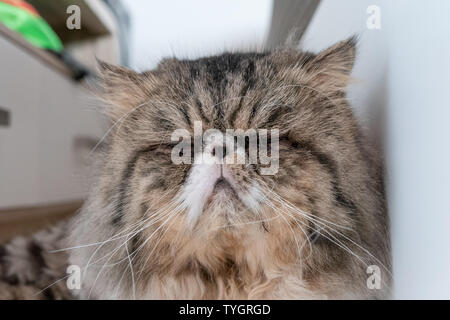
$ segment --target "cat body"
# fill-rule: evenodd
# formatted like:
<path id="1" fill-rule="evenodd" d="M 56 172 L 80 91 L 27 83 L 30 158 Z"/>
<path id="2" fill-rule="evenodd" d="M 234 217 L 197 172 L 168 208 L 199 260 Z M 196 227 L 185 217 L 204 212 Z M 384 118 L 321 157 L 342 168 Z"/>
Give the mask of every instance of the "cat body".
<path id="1" fill-rule="evenodd" d="M 389 296 L 390 262 L 389 231 L 384 200 L 381 169 L 375 153 L 367 146 L 345 97 L 345 90 L 355 58 L 355 41 L 353 37 L 317 54 L 287 48 L 263 53 L 231 53 L 195 60 L 165 59 L 155 70 L 139 74 L 124 68 L 101 64 L 106 111 L 114 126 L 96 157 L 98 177 L 82 210 L 70 223 L 64 245 L 68 248 L 69 264 L 79 266 L 82 272 L 81 289 L 71 290 L 74 297 L 85 299 L 275 299 L 384 298 Z M 250 151 L 246 144 L 224 149 L 223 162 L 173 162 L 174 148 L 181 143 L 183 156 L 200 153 L 217 161 L 213 142 L 202 139 L 200 151 L 189 143 L 174 141 L 172 133 L 178 130 L 194 139 L 199 138 L 193 127 L 199 122 L 204 130 L 215 130 L 224 134 L 227 148 L 227 130 L 266 130 L 277 133 L 268 144 L 277 170 L 271 174 L 262 174 L 263 163 L 234 163 L 239 149 L 249 157 Z M 369 280 L 373 270 L 378 271 L 375 289 Z M 255 141 L 263 141 L 259 135 Z"/>

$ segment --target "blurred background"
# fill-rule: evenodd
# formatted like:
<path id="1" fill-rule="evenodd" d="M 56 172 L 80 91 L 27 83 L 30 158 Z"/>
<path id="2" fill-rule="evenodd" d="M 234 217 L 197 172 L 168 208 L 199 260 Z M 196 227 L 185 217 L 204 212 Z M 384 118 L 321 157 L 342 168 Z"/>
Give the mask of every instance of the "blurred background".
<path id="1" fill-rule="evenodd" d="M 92 93 L 96 77 L 96 58 L 140 71 L 154 68 L 162 57 L 194 58 L 229 51 L 265 50 L 284 44 L 289 35 L 300 42 L 300 48 L 317 52 L 354 34 L 359 34 L 358 58 L 352 75 L 357 81 L 349 87 L 348 97 L 355 113 L 369 138 L 384 153 L 386 166 L 386 187 L 391 220 L 394 266 L 395 298 L 450 298 L 450 137 L 450 107 L 447 96 L 450 85 L 450 2 L 445 0 L 423 1 L 415 0 L 377 1 L 355 0 L 338 1 L 328 0 L 249 0 L 243 1 L 195 0 L 189 1 L 119 0 L 0 0 L 0 242 L 19 234 L 26 234 L 76 212 L 88 191 L 88 160 L 86 156 L 108 129 L 106 120 L 96 111 L 98 103 Z"/>

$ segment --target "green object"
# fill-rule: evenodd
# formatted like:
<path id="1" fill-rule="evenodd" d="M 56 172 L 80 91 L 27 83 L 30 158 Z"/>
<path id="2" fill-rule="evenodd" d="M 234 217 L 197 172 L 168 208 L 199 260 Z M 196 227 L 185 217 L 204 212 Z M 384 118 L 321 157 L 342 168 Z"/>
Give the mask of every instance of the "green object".
<path id="1" fill-rule="evenodd" d="M 6 3 L 0 2 L 0 21 L 9 28 L 21 34 L 29 42 L 38 47 L 45 49 L 50 49 L 56 51 L 62 51 L 63 46 L 59 38 L 56 34 L 43 18 L 20 8 Z"/>

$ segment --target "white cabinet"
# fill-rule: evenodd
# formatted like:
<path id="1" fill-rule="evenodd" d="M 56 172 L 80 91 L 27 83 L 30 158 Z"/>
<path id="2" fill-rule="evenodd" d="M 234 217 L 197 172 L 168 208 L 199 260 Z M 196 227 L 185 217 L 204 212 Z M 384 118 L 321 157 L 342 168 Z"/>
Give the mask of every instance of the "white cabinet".
<path id="1" fill-rule="evenodd" d="M 44 63 L 9 40 L 0 37 L 0 107 L 10 112 L 10 126 L 0 126 L 0 210 L 5 208 L 37 206 L 82 199 L 86 193 L 83 170 L 79 170 L 74 142 L 77 137 L 100 137 L 105 127 L 102 123 L 102 118 L 95 110 L 95 100 L 84 87 Z"/>

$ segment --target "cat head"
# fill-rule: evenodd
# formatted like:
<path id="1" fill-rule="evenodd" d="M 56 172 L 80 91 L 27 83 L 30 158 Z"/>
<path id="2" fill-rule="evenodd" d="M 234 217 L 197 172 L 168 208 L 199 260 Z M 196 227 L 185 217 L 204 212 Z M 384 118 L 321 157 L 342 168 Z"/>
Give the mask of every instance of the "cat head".
<path id="1" fill-rule="evenodd" d="M 179 205 L 180 215 L 193 229 L 200 219 L 213 216 L 224 223 L 243 222 L 263 218 L 268 205 L 277 207 L 277 200 L 268 201 L 269 194 L 276 194 L 307 207 L 310 212 L 311 201 L 326 196 L 333 198 L 330 180 L 336 178 L 340 158 L 350 151 L 356 137 L 355 125 L 344 95 L 355 57 L 355 39 L 351 38 L 317 54 L 290 49 L 283 49 L 268 53 L 226 54 L 192 61 L 171 59 L 163 60 L 155 71 L 140 73 L 103 63 L 100 64 L 103 78 L 103 98 L 106 103 L 106 111 L 115 126 L 109 137 L 110 147 L 108 157 L 116 168 L 118 197 L 122 198 L 116 220 L 127 220 L 127 212 L 139 210 L 143 216 L 153 212 L 155 200 Z M 266 153 L 266 162 L 262 157 Z"/>
<path id="2" fill-rule="evenodd" d="M 355 59 L 356 41 L 352 37 L 317 54 L 289 48 L 260 53 L 231 53 L 195 60 L 166 59 L 154 70 L 142 73 L 101 63 L 102 97 L 105 103 L 105 112 L 111 120 L 111 128 L 105 141 L 99 187 L 93 196 L 96 207 L 89 211 L 103 213 L 95 220 L 111 229 L 110 235 L 125 233 L 131 238 L 133 256 L 148 273 L 160 270 L 166 273 L 189 272 L 196 264 L 211 273 L 230 272 L 226 261 L 245 264 L 247 270 L 266 263 L 296 266 L 301 256 L 308 272 L 343 262 L 349 255 L 325 239 L 333 239 L 333 229 L 342 235 L 355 231 L 358 237 L 372 236 L 368 226 L 376 230 L 374 209 L 379 204 L 376 193 L 379 186 L 371 173 L 370 162 L 361 145 L 359 129 L 345 97 L 345 91 Z M 256 255 L 251 259 L 244 259 L 245 255 Z"/>

